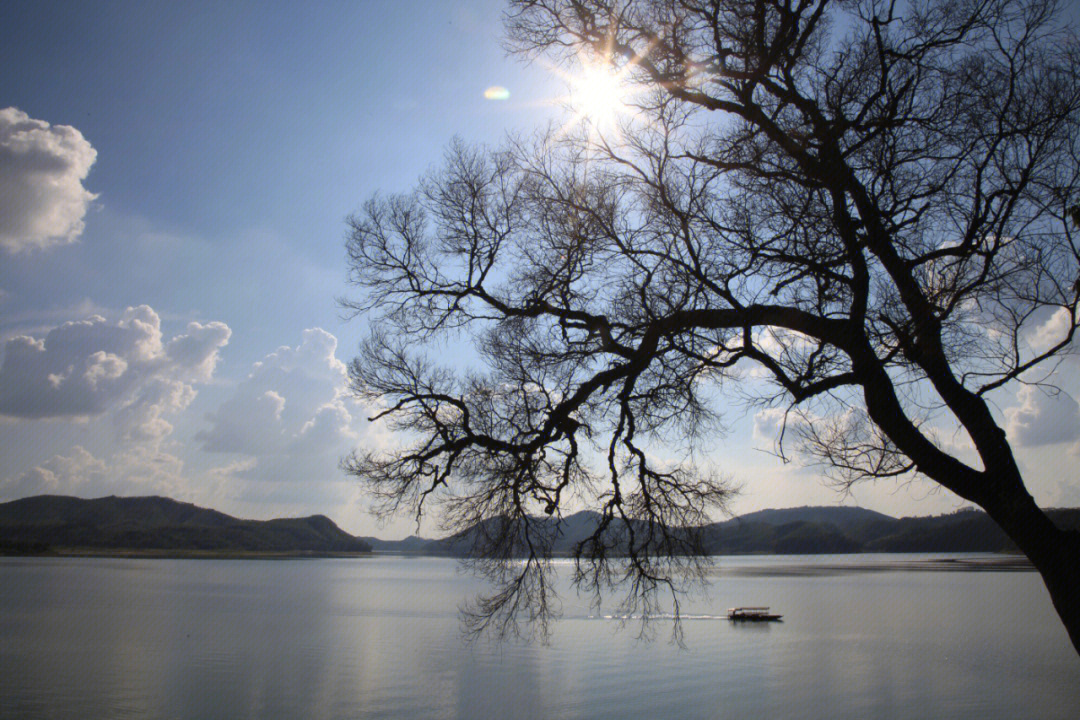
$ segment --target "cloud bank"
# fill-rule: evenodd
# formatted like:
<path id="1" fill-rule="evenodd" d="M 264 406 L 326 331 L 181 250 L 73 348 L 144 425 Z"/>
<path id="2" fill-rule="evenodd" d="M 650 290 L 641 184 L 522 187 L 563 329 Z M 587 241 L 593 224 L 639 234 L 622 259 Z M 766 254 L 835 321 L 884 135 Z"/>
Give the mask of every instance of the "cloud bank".
<path id="1" fill-rule="evenodd" d="M 1061 443 L 1068 443 L 1080 440 L 1080 406 L 1077 401 L 1062 391 L 1053 395 L 1034 386 L 1022 386 L 1016 395 L 1020 405 L 1005 410 L 1006 430 L 1010 439 L 1022 446 L 1036 447 Z"/>
<path id="2" fill-rule="evenodd" d="M 190 496 L 190 487 L 183 476 L 183 462 L 177 457 L 158 448 L 153 444 L 136 444 L 114 454 L 106 460 L 96 456 L 78 444 L 65 454 L 58 454 L 15 477 L 0 481 L 0 498 L 7 500 L 39 494 L 60 494 L 87 497 L 98 497 L 111 494 L 125 495 L 154 493 L 182 499 Z"/>
<path id="3" fill-rule="evenodd" d="M 336 356 L 337 338 L 319 327 L 303 331 L 301 343 L 297 347 L 282 346 L 255 364 L 247 378 L 238 385 L 233 395 L 208 417 L 212 427 L 195 435 L 206 451 L 253 455 L 309 455 L 333 451 L 358 438 L 344 396 L 346 367 Z"/>
<path id="4" fill-rule="evenodd" d="M 218 358 L 218 351 L 227 344 L 232 331 L 222 322 L 189 323 L 185 332 L 164 343 L 159 317 L 151 307 L 144 305 L 127 309 L 116 323 L 96 315 L 81 321 L 66 323 L 49 331 L 43 339 L 20 335 L 6 341 L 0 373 L 0 415 L 23 419 L 54 418 L 88 418 L 116 409 L 116 420 L 124 437 L 144 440 L 165 437 L 173 428 L 162 416 L 185 409 L 195 397 L 194 384 L 210 381 Z"/>
<path id="5" fill-rule="evenodd" d="M 215 410 L 206 416 L 208 425 L 194 437 L 205 453 L 226 454 L 228 458 L 199 480 L 230 506 L 258 515 L 312 512 L 312 507 L 326 513 L 332 507 L 335 519 L 349 519 L 356 526 L 367 522 L 361 487 L 338 468 L 340 459 L 358 446 L 384 445 L 390 441 L 381 428 L 373 428 L 364 417 L 367 413 L 346 391 L 346 365 L 336 357 L 337 338 L 320 328 L 305 329 L 297 346 L 282 346 L 252 365 L 250 372 Z"/>
<path id="6" fill-rule="evenodd" d="M 28 114 L 14 107 L 0 109 L 0 248 L 8 252 L 18 252 L 74 242 L 83 232 L 85 211 L 97 196 L 83 188 L 83 183 L 97 157 L 97 152 L 76 128 L 64 125 L 51 126 L 48 122 L 30 118 Z"/>

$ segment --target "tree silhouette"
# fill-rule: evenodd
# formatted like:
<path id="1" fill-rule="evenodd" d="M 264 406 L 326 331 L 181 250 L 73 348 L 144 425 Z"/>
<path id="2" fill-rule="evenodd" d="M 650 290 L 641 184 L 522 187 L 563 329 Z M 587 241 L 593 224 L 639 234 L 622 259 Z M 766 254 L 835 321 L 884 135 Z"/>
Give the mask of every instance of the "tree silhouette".
<path id="1" fill-rule="evenodd" d="M 626 84 L 629 107 L 616 130 L 599 130 L 587 119 L 488 151 L 453 143 L 442 166 L 408 195 L 374 198 L 351 220 L 348 247 L 352 281 L 364 292 L 345 304 L 366 314 L 374 331 L 351 366 L 352 387 L 401 433 L 407 445 L 395 452 L 358 452 L 344 462 L 382 501 L 381 512 L 422 511 L 436 501 L 452 531 L 479 524 L 473 562 L 499 586 L 473 610 L 474 629 L 516 630 L 522 616 L 545 628 L 550 614 L 550 523 L 539 520 L 578 502 L 600 511 L 600 524 L 577 546 L 575 582 L 593 592 L 612 585 L 626 589 L 626 611 L 654 610 L 660 588 L 675 593 L 701 570 L 699 527 L 727 497 L 728 486 L 695 461 L 718 429 L 717 398 L 735 398 L 786 409 L 780 452 L 823 463 L 842 485 L 869 478 L 924 476 L 985 509 L 1038 568 L 1075 645 L 1080 648 L 1080 533 L 1056 527 L 1033 501 L 992 403 L 993 392 L 1022 383 L 1045 384 L 1070 345 L 1078 323 L 1080 252 L 1071 219 L 1080 181 L 1078 45 L 1052 0 L 852 0 L 516 0 L 506 20 L 512 50 L 572 64 L 582 59 L 610 64 Z M 477 362 L 456 369 L 421 352 L 439 341 L 471 343 Z M 659 462 L 648 450 L 661 445 L 681 462 Z M 938 439 L 957 428 L 968 449 Z M 1036 329 L 1058 328 L 1050 342 L 1035 342 Z"/>

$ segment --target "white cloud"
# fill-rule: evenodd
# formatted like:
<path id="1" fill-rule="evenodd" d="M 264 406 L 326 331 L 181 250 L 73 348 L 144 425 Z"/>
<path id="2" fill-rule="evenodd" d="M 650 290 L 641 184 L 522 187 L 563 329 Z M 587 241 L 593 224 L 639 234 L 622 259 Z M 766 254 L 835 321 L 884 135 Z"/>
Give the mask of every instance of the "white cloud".
<path id="1" fill-rule="evenodd" d="M 57 455 L 14 478 L 10 478 L 1 484 L 2 496 L 6 498 L 15 498 L 40 494 L 67 494 L 78 493 L 85 487 L 91 485 L 96 478 L 104 476 L 106 468 L 105 463 L 99 460 L 81 446 L 75 446 L 68 456 Z"/>
<path id="2" fill-rule="evenodd" d="M 370 522 L 363 519 L 365 502 L 361 485 L 339 468 L 340 459 L 358 447 L 386 447 L 394 442 L 384 424 L 371 425 L 366 421 L 367 411 L 347 393 L 345 364 L 336 357 L 337 338 L 320 328 L 305 330 L 298 346 L 282 346 L 252 366 L 250 374 L 208 418 L 209 426 L 195 436 L 205 451 L 236 455 L 207 472 L 199 483 L 213 489 L 224 505 L 262 516 L 298 512 L 330 512 L 336 518 L 347 512 L 353 524 Z"/>
<path id="3" fill-rule="evenodd" d="M 1044 506 L 1050 507 L 1075 508 L 1080 506 L 1080 482 L 1070 479 L 1061 482 L 1062 483 Z"/>
<path id="4" fill-rule="evenodd" d="M 172 425 L 161 416 L 166 413 L 175 413 L 186 409 L 195 398 L 196 392 L 192 386 L 178 380 L 161 377 L 152 377 L 139 388 L 131 401 L 119 409 L 116 419 L 123 436 L 128 439 L 144 441 L 160 440 L 172 432 Z"/>
<path id="5" fill-rule="evenodd" d="M 64 125 L 51 125 L 47 122 L 30 118 L 26 113 L 13 107 L 0 109 L 0 247 L 11 253 L 74 242 L 84 230 L 83 219 L 90 204 L 96 197 L 81 185 L 97 157 L 96 151 L 76 128 Z"/>
<path id="6" fill-rule="evenodd" d="M 333 335 L 319 328 L 304 330 L 301 343 L 296 347 L 282 346 L 254 365 L 250 374 L 237 388 L 233 396 L 208 417 L 212 426 L 196 435 L 206 451 L 239 453 L 252 455 L 309 454 L 341 446 L 341 442 L 357 437 L 352 427 L 353 419 L 346 406 L 344 396 L 346 373 L 345 364 L 336 358 L 337 340 Z"/>
<path id="7" fill-rule="evenodd" d="M 347 394 L 345 364 L 336 357 L 337 339 L 319 327 L 305 330 L 298 346 L 282 346 L 253 365 L 247 378 L 236 386 L 231 396 L 206 417 L 210 425 L 195 436 L 205 451 L 237 456 L 205 472 L 199 480 L 200 487 L 212 492 L 222 507 L 236 508 L 238 512 L 262 516 L 316 512 L 330 513 L 337 519 L 346 512 L 354 527 L 363 522 L 363 497 L 360 485 L 340 471 L 339 460 L 356 447 L 386 444 L 385 431 L 368 425 L 362 407 Z"/>
<path id="8" fill-rule="evenodd" d="M 1022 386 L 1016 395 L 1020 405 L 1005 410 L 1007 435 L 1015 442 L 1022 446 L 1032 447 L 1080 440 L 1080 405 L 1070 396 L 1063 392 L 1051 394 L 1033 386 Z"/>
<path id="9" fill-rule="evenodd" d="M 165 345 L 164 353 L 174 365 L 175 369 L 182 373 L 181 379 L 191 382 L 208 382 L 212 377 L 219 357 L 216 349 L 225 345 L 231 335 L 229 328 L 222 322 L 211 322 L 204 325 L 197 322 L 189 322 L 186 333 L 173 338 Z"/>
<path id="10" fill-rule="evenodd" d="M 339 459 L 357 447 L 389 444 L 387 429 L 368 426 L 365 410 L 346 392 L 346 365 L 337 358 L 337 339 L 319 328 L 305 330 L 297 345 L 280 347 L 252 365 L 249 374 L 232 388 L 218 387 L 226 396 L 211 411 L 191 444 L 184 443 L 185 433 L 173 433 L 171 422 L 190 429 L 192 406 L 198 383 L 211 378 L 217 351 L 228 338 L 228 327 L 194 324 L 176 338 L 163 337 L 157 315 L 146 307 L 130 309 L 114 322 L 97 317 L 56 327 L 40 338 L 22 336 L 8 341 L 0 371 L 0 412 L 16 419 L 0 423 L 9 438 L 28 436 L 35 418 L 100 416 L 106 423 L 64 424 L 40 435 L 49 444 L 24 459 L 7 464 L 0 476 L 0 501 L 44 492 L 82 496 L 162 494 L 245 516 L 267 517 L 313 513 L 346 514 L 354 528 L 371 523 L 365 518 L 362 486 L 339 469 Z"/>
<path id="11" fill-rule="evenodd" d="M 100 459 L 81 446 L 76 445 L 65 455 L 58 454 L 18 476 L 0 482 L 0 498 L 11 499 L 40 494 L 59 494 L 94 497 L 112 494 L 123 495 L 159 494 L 182 498 L 186 493 L 183 478 L 183 461 L 153 445 L 135 445 L 113 455 L 107 460 Z"/>
<path id="12" fill-rule="evenodd" d="M 799 364 L 801 358 L 805 358 L 816 346 L 810 337 L 799 332 L 782 328 L 763 327 L 754 329 L 751 336 L 752 345 L 775 360 L 792 362 Z M 763 381 L 774 382 L 774 374 L 763 365 L 755 360 L 743 357 L 737 362 L 735 367 L 739 372 L 741 381 L 756 382 Z M 717 355 L 718 360 L 724 357 Z M 715 347 L 712 352 L 717 353 Z"/>
<path id="13" fill-rule="evenodd" d="M 805 410 L 789 410 L 784 407 L 774 407 L 760 410 L 753 415 L 752 438 L 758 443 L 769 443 L 778 449 L 782 440 L 791 450 L 799 445 L 802 431 L 808 423 L 823 419 Z"/>
<path id="14" fill-rule="evenodd" d="M 344 444 L 356 441 L 359 435 L 353 428 L 353 417 L 342 400 L 336 400 L 319 407 L 313 418 L 304 424 L 297 435 L 295 443 L 297 449 L 308 454 L 332 448 L 339 448 Z"/>
<path id="15" fill-rule="evenodd" d="M 86 418 L 114 410 L 122 435 L 135 439 L 161 438 L 171 432 L 171 426 L 161 415 L 186 409 L 196 395 L 193 384 L 210 380 L 221 348 L 226 345 L 232 331 L 221 322 L 189 323 L 186 332 L 163 344 L 159 316 L 146 305 L 127 309 L 118 321 L 111 322 L 98 315 L 52 328 L 43 339 L 20 335 L 6 341 L 0 373 L 0 415 L 24 419 L 51 418 Z"/>
<path id="16" fill-rule="evenodd" d="M 766 408 L 755 413 L 753 417 L 752 435 L 755 441 L 761 443 L 773 443 L 777 441 L 780 435 L 780 431 L 784 421 L 785 408 Z"/>
<path id="17" fill-rule="evenodd" d="M 1035 354 L 1039 354 L 1045 352 L 1055 345 L 1064 340 L 1072 326 L 1072 317 L 1070 311 L 1065 308 L 1058 308 L 1046 315 L 1044 321 L 1033 327 L 1025 334 L 1026 340 Z"/>
<path id="18" fill-rule="evenodd" d="M 1039 316 L 1043 322 L 1025 329 L 1024 337 L 1033 353 L 1038 354 L 1046 352 L 1065 339 L 1072 325 L 1072 315 L 1066 308 L 1058 308 L 1051 312 L 1043 312 Z M 1066 346 L 1062 354 L 1076 352 L 1076 342 Z"/>

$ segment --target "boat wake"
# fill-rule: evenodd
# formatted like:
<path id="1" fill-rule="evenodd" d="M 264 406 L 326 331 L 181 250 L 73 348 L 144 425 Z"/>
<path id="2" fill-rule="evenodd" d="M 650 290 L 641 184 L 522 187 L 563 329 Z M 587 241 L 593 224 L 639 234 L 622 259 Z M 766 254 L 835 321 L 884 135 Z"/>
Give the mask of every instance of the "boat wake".
<path id="1" fill-rule="evenodd" d="M 727 619 L 727 615 L 695 614 L 680 614 L 677 616 L 672 613 L 660 613 L 656 614 L 645 615 L 637 614 L 611 614 L 589 615 L 587 619 L 604 620 L 633 621 L 639 621 L 644 619 L 651 620 L 669 620 L 692 621 L 723 620 Z"/>

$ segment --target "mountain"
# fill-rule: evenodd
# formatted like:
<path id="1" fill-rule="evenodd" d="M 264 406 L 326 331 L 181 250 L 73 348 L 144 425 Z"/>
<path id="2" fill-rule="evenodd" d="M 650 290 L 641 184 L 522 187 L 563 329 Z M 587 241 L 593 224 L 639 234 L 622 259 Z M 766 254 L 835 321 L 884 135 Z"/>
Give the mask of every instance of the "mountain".
<path id="1" fill-rule="evenodd" d="M 805 506 L 793 508 L 760 510 L 705 527 L 705 544 L 708 551 L 715 554 L 769 553 L 774 554 L 825 554 L 858 552 L 863 550 L 867 538 L 887 533 L 896 518 L 863 508 L 844 506 Z"/>
<path id="2" fill-rule="evenodd" d="M 434 541 L 413 535 L 401 540 L 385 540 L 374 537 L 365 536 L 357 538 L 366 543 L 376 552 L 399 553 L 424 554 L 426 547 Z"/>
<path id="3" fill-rule="evenodd" d="M 875 552 L 934 552 L 1017 551 L 1014 544 L 987 514 L 972 508 L 941 516 L 900 518 L 890 529 L 889 533 L 866 539 L 865 550 Z M 1080 508 L 1066 509 L 1048 509 L 1047 514 L 1054 523 L 1064 529 L 1080 530 Z"/>
<path id="4" fill-rule="evenodd" d="M 479 542 L 496 535 L 506 529 L 501 518 L 487 520 L 456 534 L 442 538 L 430 539 L 412 536 L 403 540 L 391 541 L 368 537 L 360 538 L 371 544 L 375 552 L 386 552 L 449 556 L 465 556 Z M 583 511 L 561 518 L 536 517 L 533 530 L 542 535 L 554 537 L 553 547 L 555 554 L 570 554 L 577 543 L 593 533 L 600 519 L 600 514 L 592 511 Z"/>
<path id="5" fill-rule="evenodd" d="M 825 506 L 760 511 L 711 525 L 703 529 L 706 551 L 715 554 L 769 553 L 775 554 L 842 553 L 863 551 L 866 539 L 884 535 L 897 520 L 889 516 L 862 508 Z M 431 555 L 464 556 L 476 545 L 507 530 L 500 518 L 485 521 L 449 537 L 429 540 L 414 537 L 396 544 L 372 542 L 377 551 L 408 552 Z M 532 532 L 552 538 L 552 551 L 559 556 L 572 554 L 576 545 L 594 532 L 601 517 L 594 511 L 582 511 L 562 518 L 535 518 Z M 618 547 L 622 526 L 616 523 L 609 541 Z M 643 531 L 646 525 L 642 522 L 637 530 Z M 525 546 L 519 542 L 519 550 Z"/>
<path id="6" fill-rule="evenodd" d="M 804 506 L 794 508 L 762 510 L 742 515 L 727 522 L 743 523 L 758 522 L 770 525 L 783 525 L 800 522 L 819 523 L 830 524 L 844 531 L 855 529 L 873 522 L 893 522 L 895 518 L 878 512 L 859 507 L 843 506 Z"/>
<path id="7" fill-rule="evenodd" d="M 0 554 L 62 550 L 233 553 L 261 552 L 284 553 L 391 552 L 428 555 L 465 556 L 477 543 L 511 529 L 501 519 L 491 519 L 447 538 L 429 539 L 414 536 L 394 541 L 350 536 L 324 516 L 262 521 L 242 520 L 217 511 L 161 497 L 108 497 L 90 500 L 61 496 L 38 496 L 0 504 Z M 963 510 L 942 516 L 897 518 L 857 507 L 820 506 L 756 511 L 702 528 L 706 551 L 713 554 L 814 554 L 864 552 L 989 552 L 1016 551 L 1006 536 L 983 511 Z M 551 539 L 555 554 L 570 555 L 577 544 L 595 531 L 601 516 L 589 510 L 558 518 L 537 518 L 532 530 Z M 1080 509 L 1056 509 L 1047 512 L 1060 527 L 1080 529 Z M 619 538 L 615 534 L 608 540 L 617 547 Z"/>
<path id="8" fill-rule="evenodd" d="M 729 522 L 708 527 L 705 532 L 705 547 L 710 554 L 738 554 L 757 553 L 780 554 L 822 554 L 859 552 L 862 548 L 861 542 L 831 524 L 800 521 L 778 524 L 758 522 Z"/>
<path id="9" fill-rule="evenodd" d="M 162 497 L 109 497 L 87 500 L 72 497 L 43 495 L 0 504 L 0 551 L 21 552 L 56 549 L 127 550 L 165 552 L 256 552 L 291 553 L 370 552 L 370 545 L 338 528 L 329 518 L 319 515 L 302 518 L 257 521 L 240 519 L 212 510 Z"/>
<path id="10" fill-rule="evenodd" d="M 897 518 L 863 508 L 842 506 L 812 506 L 758 511 L 707 526 L 703 530 L 706 553 L 715 554 L 822 554 L 867 552 L 1015 552 L 1015 548 L 993 521 L 982 511 L 964 510 L 942 516 Z M 466 555 L 476 543 L 505 529 L 498 519 L 492 519 L 446 538 L 427 540 L 415 536 L 403 541 L 371 541 L 377 551 L 454 556 Z M 583 511 L 560 519 L 537 518 L 533 530 L 553 537 L 553 553 L 565 555 L 572 553 L 575 545 L 594 531 L 601 517 L 595 512 Z M 1080 528 L 1080 509 L 1048 511 L 1052 519 L 1062 527 Z"/>

